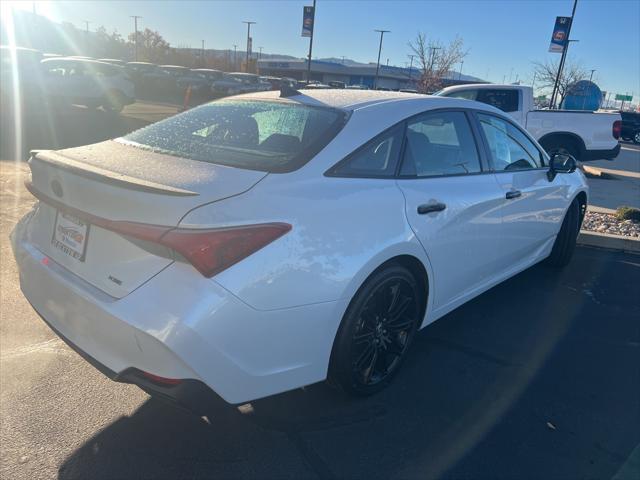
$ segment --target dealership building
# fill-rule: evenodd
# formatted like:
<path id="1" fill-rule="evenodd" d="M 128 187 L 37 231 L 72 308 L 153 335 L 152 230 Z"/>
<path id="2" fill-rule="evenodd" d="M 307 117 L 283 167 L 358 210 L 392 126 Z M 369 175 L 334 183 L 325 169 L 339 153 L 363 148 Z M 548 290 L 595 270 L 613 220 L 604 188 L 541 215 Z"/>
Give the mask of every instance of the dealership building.
<path id="1" fill-rule="evenodd" d="M 376 68 L 376 63 L 364 64 L 344 64 L 336 62 L 317 60 L 311 60 L 311 80 L 327 84 L 330 80 L 343 82 L 347 85 L 360 85 L 372 88 L 374 83 Z M 271 58 L 258 60 L 259 74 L 265 76 L 288 77 L 300 80 L 306 79 L 307 69 L 307 61 L 303 59 L 278 59 Z M 384 65 L 380 65 L 378 80 L 378 87 L 395 90 L 402 89 L 415 89 L 415 81 L 420 77 L 420 70 L 414 67 L 413 69 Z M 445 86 L 474 83 L 488 83 L 475 77 L 454 72 L 450 72 L 444 78 Z"/>

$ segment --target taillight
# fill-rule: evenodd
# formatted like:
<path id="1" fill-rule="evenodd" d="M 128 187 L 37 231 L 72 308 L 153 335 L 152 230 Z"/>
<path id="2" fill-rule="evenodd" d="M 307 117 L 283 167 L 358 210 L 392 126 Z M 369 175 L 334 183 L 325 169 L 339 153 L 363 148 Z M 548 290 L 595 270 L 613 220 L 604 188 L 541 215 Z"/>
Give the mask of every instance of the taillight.
<path id="1" fill-rule="evenodd" d="M 109 220 L 66 205 L 44 194 L 34 187 L 31 181 L 26 181 L 25 186 L 36 198 L 60 210 L 66 211 L 94 225 L 119 234 L 167 246 L 180 254 L 206 277 L 211 277 L 259 250 L 291 230 L 292 225 L 284 223 L 268 223 L 216 229 L 184 229 L 133 222 Z"/>
<path id="2" fill-rule="evenodd" d="M 619 139 L 621 135 L 622 123 L 620 120 L 615 120 L 612 127 L 612 132 L 613 136 L 615 139 Z"/>
<path id="3" fill-rule="evenodd" d="M 267 245 L 291 230 L 291 225 L 283 223 L 271 223 L 211 230 L 185 229 L 175 229 L 168 232 L 160 239 L 160 243 L 178 252 L 202 274 L 207 277 L 211 277 L 231 266 Z"/>

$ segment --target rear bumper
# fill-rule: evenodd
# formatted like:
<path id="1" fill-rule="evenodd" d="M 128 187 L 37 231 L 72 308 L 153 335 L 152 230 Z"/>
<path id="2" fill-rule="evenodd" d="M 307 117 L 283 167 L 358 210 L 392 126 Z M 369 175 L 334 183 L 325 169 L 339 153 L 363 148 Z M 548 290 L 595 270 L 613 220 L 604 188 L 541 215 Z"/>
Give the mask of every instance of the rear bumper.
<path id="1" fill-rule="evenodd" d="M 144 389 L 172 398 L 183 395 L 181 390 L 212 390 L 228 403 L 237 404 L 311 384 L 325 379 L 334 336 L 347 301 L 329 302 L 279 310 L 261 311 L 253 309 L 213 281 L 197 273 L 190 265 L 177 262 L 169 266 L 125 297 L 118 299 L 109 296 L 70 272 L 42 253 L 27 241 L 24 231 L 27 221 L 22 220 L 12 235 L 12 244 L 20 275 L 21 290 L 34 308 L 54 331 L 88 361 L 110 378 L 140 385 Z M 172 387 L 159 390 L 155 384 L 148 384 L 130 376 L 132 371 L 144 371 L 164 378 L 188 380 L 180 389 Z"/>
<path id="2" fill-rule="evenodd" d="M 620 152 L 622 144 L 618 143 L 615 148 L 607 150 L 585 150 L 583 157 L 583 161 L 608 160 L 612 160 L 618 156 Z"/>
<path id="3" fill-rule="evenodd" d="M 227 403 L 204 383 L 198 380 L 187 379 L 176 385 L 166 385 L 155 382 L 144 376 L 142 372 L 134 368 L 130 368 L 120 373 L 114 371 L 88 354 L 67 338 L 34 309 L 43 321 L 55 334 L 86 361 L 104 375 L 113 381 L 136 385 L 149 394 L 156 397 L 184 407 L 200 415 L 207 414 L 213 404 Z"/>

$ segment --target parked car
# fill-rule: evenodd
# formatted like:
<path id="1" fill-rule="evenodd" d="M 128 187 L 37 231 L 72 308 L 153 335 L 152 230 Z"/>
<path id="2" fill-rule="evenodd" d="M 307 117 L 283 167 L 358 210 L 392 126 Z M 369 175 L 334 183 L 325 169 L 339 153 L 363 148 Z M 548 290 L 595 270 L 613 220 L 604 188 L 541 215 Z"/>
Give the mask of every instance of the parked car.
<path id="1" fill-rule="evenodd" d="M 102 106 L 105 110 L 120 112 L 124 107 L 135 101 L 134 85 L 122 67 L 98 61 L 75 58 L 50 58 L 41 61 L 44 89 L 47 99 L 51 102 L 64 105 L 79 104 L 94 108 Z"/>
<path id="2" fill-rule="evenodd" d="M 344 89 L 346 86 L 345 82 L 339 81 L 330 81 L 326 83 L 332 88 L 340 89 Z"/>
<path id="3" fill-rule="evenodd" d="M 548 156 L 534 138 L 500 110 L 477 102 L 392 92 L 310 90 L 303 93 L 262 92 L 215 101 L 142 128 L 119 139 L 54 152 L 41 150 L 30 159 L 31 176 L 27 187 L 40 203 L 18 223 L 11 236 L 23 293 L 51 329 L 109 377 L 141 386 L 145 391 L 186 401 L 195 393 L 216 394 L 234 405 L 327 379 L 353 394 L 373 394 L 388 385 L 403 362 L 417 331 L 500 282 L 541 261 L 560 268 L 570 261 L 587 202 L 588 184 L 570 155 Z"/>
<path id="4" fill-rule="evenodd" d="M 271 90 L 271 84 L 261 81 L 259 76 L 255 74 L 247 73 L 232 72 L 228 74 L 229 77 L 234 79 L 238 81 L 242 86 L 242 92 L 251 92 L 264 91 Z"/>
<path id="5" fill-rule="evenodd" d="M 217 98 L 244 93 L 249 93 L 259 91 L 266 91 L 271 90 L 271 84 L 261 81 L 258 75 L 247 73 L 233 72 L 231 73 L 225 73 L 222 79 L 215 82 L 212 88 L 213 95 Z"/>
<path id="6" fill-rule="evenodd" d="M 619 154 L 620 148 L 619 140 L 621 127 L 621 119 L 619 114 L 599 112 L 556 110 L 536 110 L 534 105 L 533 90 L 530 86 L 487 84 L 471 84 L 449 87 L 437 92 L 436 95 L 473 100 L 491 105 L 509 114 L 531 133 L 549 154 L 558 152 L 569 153 L 581 162 L 603 159 L 614 159 Z"/>
<path id="7" fill-rule="evenodd" d="M 106 58 L 104 59 L 98 59 L 98 61 L 105 63 L 107 63 L 120 66 L 123 67 L 127 64 L 125 61 L 118 59 L 114 59 Z"/>
<path id="8" fill-rule="evenodd" d="M 17 111 L 39 107 L 43 100 L 42 89 L 42 81 L 40 73 L 40 62 L 43 56 L 41 52 L 37 50 L 19 47 L 0 46 L 0 99 L 2 118 L 15 116 Z M 14 118 L 6 120 L 13 122 Z"/>
<path id="9" fill-rule="evenodd" d="M 327 84 L 324 84 L 320 82 L 315 81 L 311 81 L 302 88 L 309 89 L 331 89 L 332 87 Z"/>
<path id="10" fill-rule="evenodd" d="M 280 90 L 282 85 L 282 79 L 277 77 L 269 76 L 260 76 L 260 81 L 263 83 L 269 84 L 270 89 L 273 90 Z"/>
<path id="11" fill-rule="evenodd" d="M 209 94 L 214 83 L 214 82 L 222 79 L 224 74 L 223 72 L 218 70 L 201 68 L 202 69 L 192 69 L 189 74 L 183 76 L 177 80 L 178 89 L 185 91 L 190 85 L 195 93 L 203 93 Z"/>
<path id="12" fill-rule="evenodd" d="M 128 62 L 125 67 L 134 82 L 138 96 L 146 97 L 150 96 L 167 94 L 175 90 L 176 86 L 175 78 L 170 75 L 156 64 L 145 62 Z"/>
<path id="13" fill-rule="evenodd" d="M 621 137 L 625 140 L 632 141 L 637 144 L 640 144 L 640 113 L 636 112 L 630 112 L 622 111 L 620 113 L 622 122 L 621 131 Z"/>

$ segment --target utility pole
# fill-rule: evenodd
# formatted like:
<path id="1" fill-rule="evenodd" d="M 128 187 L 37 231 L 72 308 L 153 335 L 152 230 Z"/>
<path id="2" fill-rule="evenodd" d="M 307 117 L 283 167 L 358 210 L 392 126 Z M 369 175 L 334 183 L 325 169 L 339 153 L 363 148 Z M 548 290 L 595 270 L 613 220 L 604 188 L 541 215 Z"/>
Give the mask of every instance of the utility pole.
<path id="1" fill-rule="evenodd" d="M 86 32 L 88 35 L 89 31 L 89 23 L 91 23 L 90 21 L 86 20 L 84 20 L 84 21 L 86 28 Z"/>
<path id="2" fill-rule="evenodd" d="M 587 95 L 585 95 L 583 96 L 582 109 L 584 110 L 586 102 Z M 593 77 L 593 75 L 596 70 L 597 69 L 591 69 L 591 73 L 590 75 L 589 82 L 591 82 Z"/>
<path id="3" fill-rule="evenodd" d="M 257 23 L 253 21 L 243 21 L 242 23 L 248 24 L 247 25 L 247 34 L 246 59 L 246 63 L 245 72 L 249 73 L 249 66 L 250 46 L 251 39 L 250 36 L 250 31 L 251 25 Z"/>
<path id="4" fill-rule="evenodd" d="M 571 42 L 570 37 L 571 30 L 573 23 L 578 0 L 574 0 L 574 3 L 571 16 L 571 20 L 567 30 L 567 41 L 562 53 L 556 78 L 554 86 L 552 93 L 550 106 L 552 110 L 555 106 L 556 98 L 558 91 L 559 84 L 567 53 L 570 42 Z"/>
<path id="5" fill-rule="evenodd" d="M 205 67 L 205 41 L 203 38 L 202 42 L 201 55 L 201 59 L 202 67 Z"/>
<path id="6" fill-rule="evenodd" d="M 134 60 L 138 62 L 138 31 L 137 22 L 139 18 L 143 18 L 140 16 L 134 15 L 129 17 L 134 19 L 134 26 L 135 38 L 134 36 L 135 42 L 135 47 Z"/>
<path id="7" fill-rule="evenodd" d="M 459 76 L 458 80 L 460 81 L 461 80 L 461 76 L 464 63 L 463 59 L 461 62 L 460 72 L 459 70 Z"/>
<path id="8" fill-rule="evenodd" d="M 311 78 L 311 68 L 312 54 L 313 38 L 315 30 L 315 22 L 316 4 L 316 0 L 313 0 L 313 15 L 311 25 L 311 32 L 310 36 L 309 47 L 307 67 L 307 85 Z"/>
<path id="9" fill-rule="evenodd" d="M 258 47 L 259 49 L 258 60 L 262 59 L 261 58 L 261 56 L 263 48 L 262 46 Z"/>
<path id="10" fill-rule="evenodd" d="M 374 82 L 374 90 L 377 89 L 379 72 L 380 63 L 380 59 L 382 46 L 384 33 L 390 33 L 390 31 L 386 30 L 374 30 L 375 32 L 379 32 L 380 34 L 379 50 L 378 53 L 376 71 Z"/>
<path id="11" fill-rule="evenodd" d="M 237 71 L 237 45 L 235 44 L 233 45 L 234 49 L 234 63 L 233 67 L 234 71 Z"/>
<path id="12" fill-rule="evenodd" d="M 410 58 L 409 75 L 409 79 L 410 83 L 412 79 L 412 70 L 413 60 L 415 56 L 416 55 L 408 55 Z"/>

